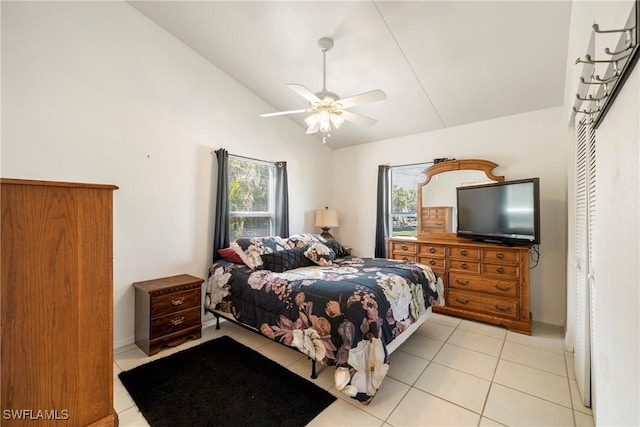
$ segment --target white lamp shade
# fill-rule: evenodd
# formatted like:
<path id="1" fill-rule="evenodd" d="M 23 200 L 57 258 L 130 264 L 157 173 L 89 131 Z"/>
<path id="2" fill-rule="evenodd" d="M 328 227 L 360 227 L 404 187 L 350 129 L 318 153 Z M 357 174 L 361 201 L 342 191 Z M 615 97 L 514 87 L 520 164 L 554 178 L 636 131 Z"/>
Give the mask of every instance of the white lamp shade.
<path id="1" fill-rule="evenodd" d="M 338 211 L 334 209 L 320 209 L 315 211 L 315 221 L 314 225 L 317 227 L 333 228 L 339 226 L 338 217 Z"/>

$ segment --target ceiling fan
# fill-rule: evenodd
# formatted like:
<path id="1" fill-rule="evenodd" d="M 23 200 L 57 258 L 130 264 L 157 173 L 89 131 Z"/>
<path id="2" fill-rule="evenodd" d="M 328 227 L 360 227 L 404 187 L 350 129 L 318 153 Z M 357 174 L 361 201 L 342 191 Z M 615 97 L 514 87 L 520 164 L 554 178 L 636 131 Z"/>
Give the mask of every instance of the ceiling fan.
<path id="1" fill-rule="evenodd" d="M 345 109 L 368 103 L 385 100 L 387 96 L 382 90 L 378 89 L 341 99 L 338 95 L 326 89 L 326 52 L 333 47 L 333 40 L 329 38 L 320 38 L 318 44 L 323 56 L 323 86 L 321 91 L 314 93 L 302 85 L 298 84 L 286 84 L 289 88 L 307 100 L 310 104 L 309 108 L 261 114 L 260 117 L 269 117 L 292 114 L 307 113 L 314 113 L 304 119 L 308 127 L 306 134 L 312 134 L 318 132 L 323 132 L 323 144 L 330 137 L 331 125 L 337 129 L 347 120 L 358 124 L 370 126 L 376 123 L 376 120 L 347 110 Z"/>

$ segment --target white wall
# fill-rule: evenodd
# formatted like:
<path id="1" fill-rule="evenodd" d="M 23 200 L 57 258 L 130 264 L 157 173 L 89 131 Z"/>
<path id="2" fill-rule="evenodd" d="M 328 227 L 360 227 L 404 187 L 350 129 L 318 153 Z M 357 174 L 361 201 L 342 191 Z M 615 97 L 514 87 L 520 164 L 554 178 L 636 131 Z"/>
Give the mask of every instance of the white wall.
<path id="1" fill-rule="evenodd" d="M 333 151 L 333 204 L 340 212 L 340 227 L 335 230 L 336 237 L 353 247 L 356 254 L 369 257 L 374 254 L 376 210 L 377 166 L 381 164 L 398 165 L 429 161 L 443 157 L 462 159 L 479 158 L 493 161 L 500 165 L 494 172 L 508 180 L 535 177 L 541 177 L 541 255 L 539 265 L 531 271 L 531 308 L 533 320 L 563 326 L 565 321 L 566 235 L 566 186 L 565 153 L 567 133 L 562 107 L 557 107 L 428 133 L 424 133 L 341 149 Z"/>
<path id="2" fill-rule="evenodd" d="M 114 194 L 114 341 L 116 348 L 134 341 L 134 299 L 132 282 L 183 273 L 204 277 L 212 253 L 212 221 L 215 203 L 215 168 L 211 151 L 222 147 L 235 154 L 288 163 L 289 180 L 291 232 L 313 231 L 313 209 L 329 204 L 330 190 L 324 183 L 331 172 L 331 151 L 290 121 L 261 119 L 257 115 L 272 108 L 127 4 L 119 2 L 2 2 L 2 177 L 116 184 L 120 189 Z"/>
<path id="3" fill-rule="evenodd" d="M 603 121 L 596 131 L 596 190 L 597 196 L 594 253 L 595 292 L 593 304 L 594 312 L 592 337 L 592 391 L 594 420 L 596 425 L 616 425 L 640 426 L 640 309 L 640 226 L 640 75 L 640 66 L 637 65 Z M 633 1 L 573 1 L 568 57 L 574 59 L 585 54 L 588 47 L 592 24 L 597 23 L 604 29 L 620 28 L 629 15 Z M 580 69 L 570 62 L 567 69 L 565 117 L 569 117 L 578 85 Z M 598 36 L 596 46 L 596 57 L 601 57 L 606 43 Z M 574 277 L 570 274 L 568 279 L 569 295 L 573 295 Z M 572 214 L 573 200 L 569 199 L 569 225 L 575 223 Z M 573 266 L 573 250 L 569 250 L 568 266 Z M 573 309 L 570 303 L 568 325 L 572 324 Z M 567 333 L 568 348 L 572 346 L 573 334 Z M 571 184 L 574 179 L 573 172 L 568 179 Z M 569 242 L 572 243 L 573 233 L 569 232 Z"/>

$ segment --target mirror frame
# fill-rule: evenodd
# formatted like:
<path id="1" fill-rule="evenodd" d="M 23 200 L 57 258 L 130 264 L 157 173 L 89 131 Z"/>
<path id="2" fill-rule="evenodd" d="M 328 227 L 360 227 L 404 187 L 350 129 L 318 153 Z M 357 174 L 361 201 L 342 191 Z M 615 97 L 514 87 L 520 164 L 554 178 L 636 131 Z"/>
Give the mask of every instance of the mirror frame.
<path id="1" fill-rule="evenodd" d="M 447 233 L 424 232 L 422 228 L 422 197 L 423 187 L 428 184 L 433 176 L 443 173 L 461 170 L 475 170 L 484 172 L 488 179 L 498 182 L 503 182 L 506 177 L 493 174 L 493 170 L 500 165 L 491 161 L 479 159 L 467 159 L 465 160 L 454 160 L 438 163 L 431 166 L 423 171 L 425 175 L 425 181 L 418 183 L 417 188 L 417 205 L 419 210 L 418 215 L 417 234 L 418 238 L 422 236 L 427 236 L 432 237 L 436 236 L 447 237 L 455 237 L 455 233 L 451 232 Z"/>

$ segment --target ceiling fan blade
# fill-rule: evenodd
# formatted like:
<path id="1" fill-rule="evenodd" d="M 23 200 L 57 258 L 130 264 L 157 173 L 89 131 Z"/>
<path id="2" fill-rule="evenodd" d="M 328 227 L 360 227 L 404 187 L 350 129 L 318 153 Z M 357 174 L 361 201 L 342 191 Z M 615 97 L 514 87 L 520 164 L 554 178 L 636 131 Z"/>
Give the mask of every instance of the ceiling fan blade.
<path id="1" fill-rule="evenodd" d="M 353 122 L 361 125 L 370 126 L 374 125 L 377 121 L 376 120 L 360 114 L 355 113 L 348 111 L 341 111 L 341 115 L 345 120 Z"/>
<path id="2" fill-rule="evenodd" d="M 387 99 L 386 94 L 381 90 L 378 89 L 341 99 L 337 102 L 341 104 L 342 108 L 347 108 L 363 104 L 368 103 L 379 101 Z"/>
<path id="3" fill-rule="evenodd" d="M 315 110 L 308 108 L 306 109 L 301 109 L 295 110 L 285 111 L 270 113 L 266 113 L 260 114 L 260 117 L 270 117 L 284 115 L 290 114 L 305 113 L 313 112 Z"/>
<path id="4" fill-rule="evenodd" d="M 320 103 L 321 101 L 315 94 L 308 89 L 302 85 L 296 84 L 287 84 L 288 87 L 301 96 L 311 103 Z"/>

